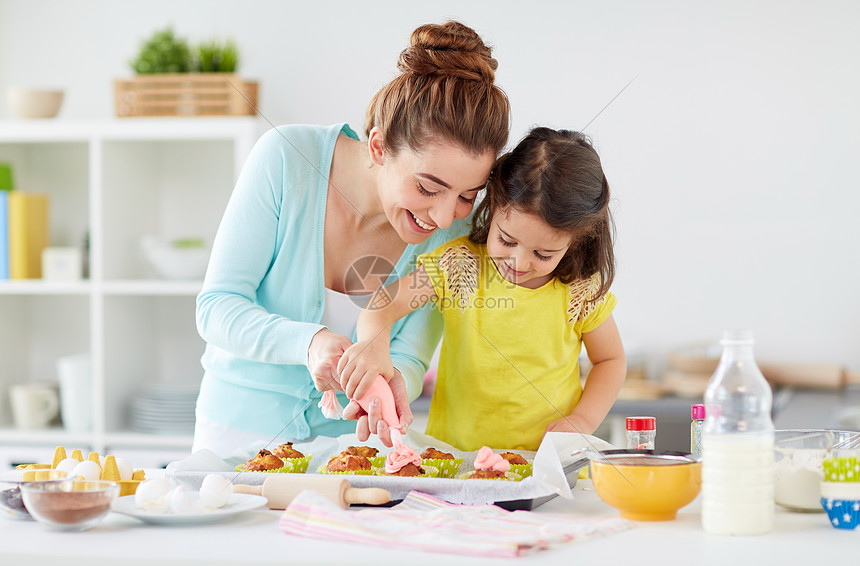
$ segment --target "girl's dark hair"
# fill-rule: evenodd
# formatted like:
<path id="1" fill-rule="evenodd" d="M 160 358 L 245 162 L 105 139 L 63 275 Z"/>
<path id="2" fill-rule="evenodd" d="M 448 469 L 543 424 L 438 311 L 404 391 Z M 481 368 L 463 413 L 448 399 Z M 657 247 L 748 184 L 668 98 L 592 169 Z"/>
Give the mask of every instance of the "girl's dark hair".
<path id="1" fill-rule="evenodd" d="M 513 207 L 522 212 L 537 215 L 553 228 L 570 232 L 574 241 L 552 274 L 565 283 L 589 277 L 596 273 L 600 275 L 601 285 L 592 300 L 600 299 L 611 286 L 615 271 L 613 246 L 614 226 L 609 206 L 610 191 L 599 157 L 586 136 L 579 132 L 538 127 L 533 129 L 512 151 L 500 157 L 493 170 L 488 185 L 488 193 L 477 208 L 473 217 L 470 241 L 485 245 L 493 216 L 508 207 Z"/>
<path id="2" fill-rule="evenodd" d="M 454 20 L 439 25 L 427 24 L 414 29 L 409 46 L 401 52 L 398 63 L 400 74 L 378 91 L 367 108 L 365 126 L 366 136 L 374 126 L 381 129 L 386 147 L 395 154 L 404 148 L 419 151 L 429 141 L 454 143 L 473 155 L 480 155 L 490 149 L 496 157 L 507 145 L 510 123 L 510 108 L 507 96 L 494 82 L 498 63 L 492 56 L 492 50 L 472 28 Z"/>

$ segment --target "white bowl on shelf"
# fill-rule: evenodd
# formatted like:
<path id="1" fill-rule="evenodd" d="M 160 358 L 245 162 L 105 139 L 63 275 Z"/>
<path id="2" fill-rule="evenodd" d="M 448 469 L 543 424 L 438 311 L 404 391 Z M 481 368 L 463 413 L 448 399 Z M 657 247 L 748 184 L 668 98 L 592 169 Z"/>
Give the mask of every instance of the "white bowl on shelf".
<path id="1" fill-rule="evenodd" d="M 16 116 L 23 119 L 46 118 L 53 118 L 59 113 L 64 97 L 64 91 L 56 89 L 45 89 L 21 87 L 10 87 L 7 91 L 7 99 L 10 107 Z"/>
<path id="2" fill-rule="evenodd" d="M 171 240 L 148 236 L 141 239 L 141 247 L 146 260 L 160 277 L 171 280 L 201 280 L 205 274 L 209 257 L 209 249 L 200 240 Z"/>

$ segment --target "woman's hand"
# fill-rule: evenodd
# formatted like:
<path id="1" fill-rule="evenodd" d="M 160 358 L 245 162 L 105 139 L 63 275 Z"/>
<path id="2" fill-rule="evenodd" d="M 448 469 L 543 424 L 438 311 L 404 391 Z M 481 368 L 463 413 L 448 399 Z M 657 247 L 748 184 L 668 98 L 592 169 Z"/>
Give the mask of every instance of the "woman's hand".
<path id="1" fill-rule="evenodd" d="M 315 334 L 308 348 L 308 362 L 307 366 L 317 391 L 325 391 L 329 389 L 343 390 L 337 378 L 337 368 L 338 362 L 345 352 L 352 344 L 351 340 L 345 336 L 334 333 L 324 328 Z"/>
<path id="2" fill-rule="evenodd" d="M 341 386 L 349 399 L 357 399 L 366 394 L 378 375 L 382 375 L 389 383 L 394 375 L 394 370 L 390 355 L 388 334 L 384 332 L 367 342 L 358 342 L 346 350 L 337 365 L 337 372 Z"/>
<path id="3" fill-rule="evenodd" d="M 379 400 L 375 398 L 370 403 L 369 412 L 365 412 L 355 401 L 351 401 L 343 411 L 344 419 L 357 420 L 356 433 L 359 441 L 363 442 L 368 439 L 372 431 L 376 433 L 384 445 L 390 448 L 393 444 L 390 437 L 390 429 L 382 418 Z M 394 374 L 389 383 L 395 402 L 401 433 L 405 434 L 408 428 L 414 421 L 406 391 L 405 381 L 399 371 L 394 370 Z"/>

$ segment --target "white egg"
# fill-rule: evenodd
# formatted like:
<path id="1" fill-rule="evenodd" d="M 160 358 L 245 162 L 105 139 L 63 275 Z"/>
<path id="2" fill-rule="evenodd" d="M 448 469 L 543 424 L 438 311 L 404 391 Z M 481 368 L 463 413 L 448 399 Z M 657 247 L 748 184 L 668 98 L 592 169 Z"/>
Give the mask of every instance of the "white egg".
<path id="1" fill-rule="evenodd" d="M 221 508 L 226 504 L 232 494 L 232 484 L 229 479 L 217 474 L 208 474 L 203 480 L 199 492 L 200 501 L 204 506 L 212 508 Z"/>
<path id="2" fill-rule="evenodd" d="M 121 457 L 115 457 L 116 463 L 120 476 L 120 480 L 131 480 L 133 476 L 134 471 L 132 465 L 125 459 Z"/>
<path id="3" fill-rule="evenodd" d="M 162 511 L 166 510 L 167 504 L 167 496 L 171 491 L 172 487 L 169 481 L 164 478 L 155 478 L 142 481 L 138 486 L 135 492 L 135 502 L 138 507 L 148 510 L 158 511 Z"/>
<path id="4" fill-rule="evenodd" d="M 75 468 L 79 463 L 76 459 L 72 458 L 67 458 L 62 460 L 57 464 L 56 468 L 57 470 L 66 472 L 73 473 Z"/>
<path id="5" fill-rule="evenodd" d="M 92 481 L 99 480 L 101 475 L 101 467 L 96 462 L 89 460 L 85 460 L 85 461 L 78 463 L 73 470 L 73 473 L 85 480 Z"/>
<path id="6" fill-rule="evenodd" d="M 169 497 L 170 501 L 170 511 L 176 514 L 197 513 L 202 511 L 200 501 L 195 494 L 188 493 L 180 486 L 174 489 Z"/>

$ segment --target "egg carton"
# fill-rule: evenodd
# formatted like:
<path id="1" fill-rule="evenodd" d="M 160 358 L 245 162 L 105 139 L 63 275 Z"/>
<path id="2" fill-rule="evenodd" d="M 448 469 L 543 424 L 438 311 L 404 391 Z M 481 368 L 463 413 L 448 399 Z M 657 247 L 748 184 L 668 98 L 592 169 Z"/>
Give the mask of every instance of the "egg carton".
<path id="1" fill-rule="evenodd" d="M 140 482 L 146 479 L 143 470 L 132 470 L 131 479 L 123 480 L 114 455 L 105 455 L 103 463 L 100 455 L 96 452 L 89 452 L 86 461 L 94 462 L 98 467 L 98 479 L 116 482 L 120 487 L 120 496 L 134 494 Z M 81 449 L 74 449 L 68 457 L 64 446 L 56 446 L 52 464 L 29 464 L 18 467 L 25 470 L 24 480 L 27 481 L 27 471 L 34 472 L 34 480 L 36 471 L 47 469 L 56 469 L 66 460 L 76 460 L 79 464 L 85 462 Z M 95 472 L 95 468 L 90 471 Z"/>

